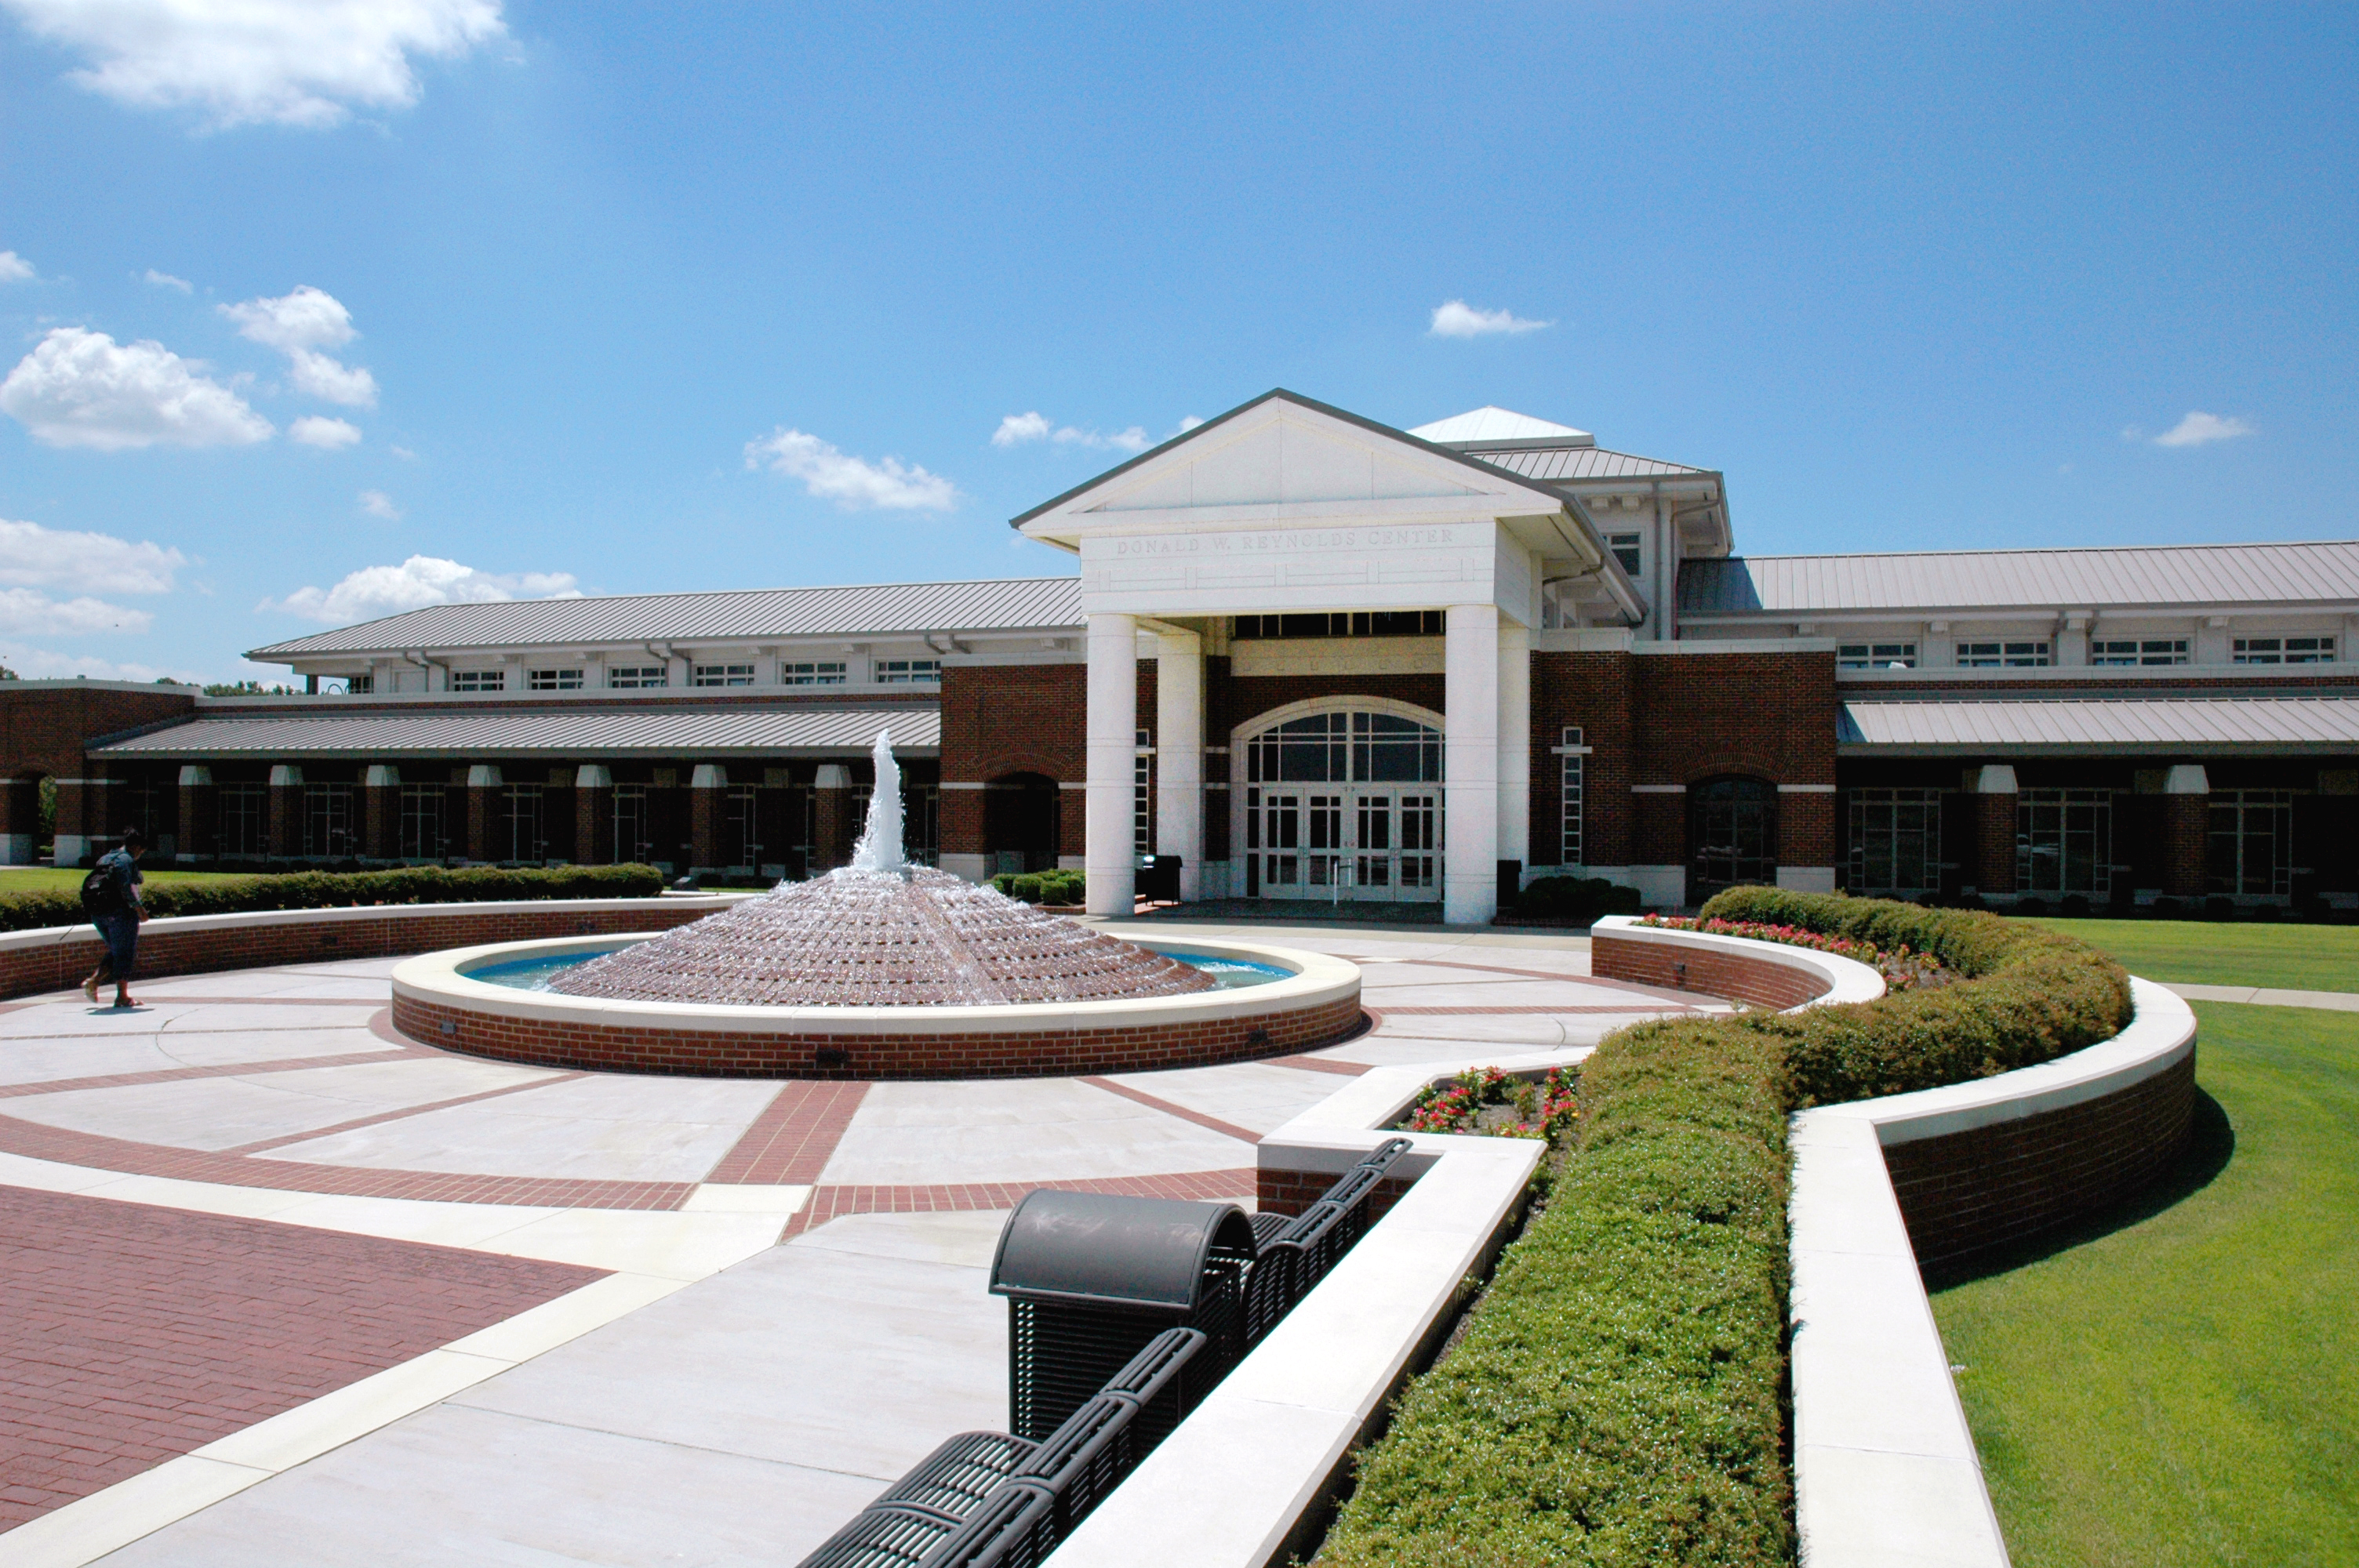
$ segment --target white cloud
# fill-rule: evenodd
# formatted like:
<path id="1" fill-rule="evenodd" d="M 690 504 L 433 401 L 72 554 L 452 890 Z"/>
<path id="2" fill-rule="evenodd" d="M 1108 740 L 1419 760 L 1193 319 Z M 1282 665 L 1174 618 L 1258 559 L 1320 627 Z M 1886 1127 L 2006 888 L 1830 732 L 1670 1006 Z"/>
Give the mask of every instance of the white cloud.
<path id="1" fill-rule="evenodd" d="M 2171 429 L 2153 438 L 2154 444 L 2170 448 L 2193 447 L 2255 434 L 2254 427 L 2240 417 L 2221 417 L 2205 412 L 2190 411 Z"/>
<path id="2" fill-rule="evenodd" d="M 1521 319 L 1504 309 L 1485 311 L 1471 308 L 1463 299 L 1452 299 L 1433 309 L 1430 330 L 1431 336 L 1467 338 L 1496 334 L 1519 334 L 1551 327 L 1555 321 Z"/>
<path id="3" fill-rule="evenodd" d="M 12 250 L 0 251 L 0 284 L 31 280 L 37 276 L 33 265 Z"/>
<path id="4" fill-rule="evenodd" d="M 0 635 L 68 635 L 118 632 L 143 633 L 148 630 L 153 619 L 147 611 L 127 609 L 86 596 L 60 601 L 28 587 L 0 589 Z"/>
<path id="5" fill-rule="evenodd" d="M 1199 427 L 1205 423 L 1204 418 L 1192 415 L 1182 416 L 1178 427 L 1178 433 L 1184 433 Z"/>
<path id="6" fill-rule="evenodd" d="M 410 56 L 456 58 L 506 32 L 498 0 L 0 0 L 31 32 L 80 52 L 93 62 L 69 79 L 130 107 L 197 109 L 216 128 L 259 122 L 320 128 L 342 122 L 353 108 L 388 110 L 410 107 L 421 94 Z"/>
<path id="7" fill-rule="evenodd" d="M 179 551 L 144 541 L 136 544 L 104 534 L 49 529 L 34 523 L 0 519 L 0 585 L 27 588 L 57 587 L 83 591 L 130 593 L 165 593 L 174 589 L 174 573 L 189 563 Z"/>
<path id="8" fill-rule="evenodd" d="M 356 427 L 342 419 L 318 416 L 304 416 L 291 421 L 288 428 L 288 438 L 302 444 L 324 449 L 338 449 L 358 443 L 363 438 L 363 432 Z"/>
<path id="9" fill-rule="evenodd" d="M 399 446 L 394 446 L 389 449 L 392 455 L 406 461 L 416 460 L 417 454 L 409 449 Z"/>
<path id="10" fill-rule="evenodd" d="M 145 281 L 152 286 L 166 287 L 185 294 L 191 294 L 194 287 L 189 281 L 150 267 L 144 273 Z"/>
<path id="11" fill-rule="evenodd" d="M 0 410 L 26 424 L 37 438 L 52 446 L 118 449 L 164 444 L 190 447 L 248 444 L 267 439 L 275 428 L 232 390 L 202 375 L 196 362 L 184 361 L 152 340 L 120 345 L 108 335 L 77 327 L 53 329 L 0 384 Z"/>
<path id="12" fill-rule="evenodd" d="M 991 438 L 993 445 L 1005 448 L 1043 439 L 1095 449 L 1116 449 L 1135 453 L 1145 449 L 1152 443 L 1142 427 L 1135 426 L 1110 435 L 1069 426 L 1052 427 L 1051 423 L 1036 410 L 1022 415 L 1006 416 Z"/>
<path id="13" fill-rule="evenodd" d="M 386 492 L 379 490 L 365 490 L 359 493 L 358 503 L 361 510 L 368 515 L 386 521 L 399 521 L 404 514 Z"/>
<path id="14" fill-rule="evenodd" d="M 136 663 L 121 663 L 82 654 L 60 654 L 10 641 L 0 641 L 0 663 L 26 679 L 71 678 L 79 675 L 91 678 L 148 683 L 167 675 L 184 682 L 200 685 L 204 677 L 185 670 L 168 670 Z M 284 668 L 276 672 L 277 679 L 286 679 Z"/>
<path id="15" fill-rule="evenodd" d="M 286 352 L 290 363 L 290 378 L 299 392 L 350 406 L 375 407 L 378 387 L 367 369 L 348 366 L 320 350 L 342 346 L 357 336 L 347 307 L 322 290 L 305 284 L 283 297 L 263 297 L 218 308 L 223 316 L 237 323 L 242 336 Z"/>
<path id="16" fill-rule="evenodd" d="M 845 509 L 949 510 L 957 503 L 958 492 L 951 481 L 888 456 L 876 464 L 847 454 L 815 436 L 780 426 L 772 435 L 747 442 L 745 451 L 748 469 L 766 466 L 773 471 L 801 480 L 812 496 L 832 500 Z"/>
<path id="17" fill-rule="evenodd" d="M 304 587 L 277 601 L 266 600 L 257 609 L 283 611 L 330 624 L 344 624 L 441 603 L 493 602 L 515 600 L 581 597 L 575 577 L 566 573 L 491 574 L 451 560 L 417 555 L 396 566 L 371 567 L 351 573 L 331 588 Z"/>
<path id="18" fill-rule="evenodd" d="M 1047 438 L 1050 433 L 1051 424 L 1036 410 L 1023 414 L 1005 416 L 991 438 L 993 445 L 1005 448 Z"/>

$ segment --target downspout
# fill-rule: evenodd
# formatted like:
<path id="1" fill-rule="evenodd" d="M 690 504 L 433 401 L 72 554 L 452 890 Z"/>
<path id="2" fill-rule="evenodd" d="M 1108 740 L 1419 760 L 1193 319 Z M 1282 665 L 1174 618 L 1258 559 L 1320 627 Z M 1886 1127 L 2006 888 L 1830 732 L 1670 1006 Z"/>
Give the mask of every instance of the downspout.
<path id="1" fill-rule="evenodd" d="M 404 662 L 409 664 L 424 672 L 430 672 L 437 668 L 445 668 L 447 676 L 447 668 L 426 657 L 422 649 L 402 651 L 398 655 Z M 429 675 L 421 682 L 428 692 L 432 691 Z M 449 685 L 446 678 L 446 691 Z"/>

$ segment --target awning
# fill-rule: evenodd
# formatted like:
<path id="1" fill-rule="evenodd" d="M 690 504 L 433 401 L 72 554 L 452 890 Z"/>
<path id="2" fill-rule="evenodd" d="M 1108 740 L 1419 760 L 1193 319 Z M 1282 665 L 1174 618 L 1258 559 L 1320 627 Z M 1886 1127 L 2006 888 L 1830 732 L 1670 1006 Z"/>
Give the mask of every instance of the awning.
<path id="1" fill-rule="evenodd" d="M 251 757 L 276 760 L 380 760 L 539 756 L 559 761 L 623 758 L 790 758 L 864 754 L 881 730 L 889 730 L 897 754 L 929 757 L 939 753 L 940 723 L 937 708 L 909 706 L 875 708 L 832 707 L 788 709 L 702 708 L 397 713 L 303 716 L 266 714 L 206 716 L 92 748 L 92 756 L 179 760 Z"/>
<path id="2" fill-rule="evenodd" d="M 1940 700 L 1852 700 L 1841 704 L 1837 751 L 1843 755 L 2044 753 L 2171 754 L 2199 752 L 2292 754 L 2359 752 L 2359 698 L 2333 697 L 2109 697 L 2082 698 L 1959 698 Z"/>

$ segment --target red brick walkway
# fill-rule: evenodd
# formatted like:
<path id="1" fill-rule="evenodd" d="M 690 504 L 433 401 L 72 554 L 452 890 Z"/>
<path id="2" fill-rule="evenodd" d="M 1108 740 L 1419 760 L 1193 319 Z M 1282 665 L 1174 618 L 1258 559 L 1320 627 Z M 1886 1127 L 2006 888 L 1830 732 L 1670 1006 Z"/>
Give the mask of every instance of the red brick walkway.
<path id="1" fill-rule="evenodd" d="M 871 1213 L 973 1212 L 1012 1209 L 1035 1189 L 1050 1186 L 1065 1190 L 1194 1200 L 1253 1198 L 1256 1190 L 1256 1170 L 1245 1168 L 1120 1178 L 1085 1178 L 1049 1182 L 977 1183 L 923 1185 L 823 1185 L 816 1188 L 809 1204 L 787 1223 L 780 1239 L 788 1239 L 845 1216 Z"/>
<path id="2" fill-rule="evenodd" d="M 0 1187 L 0 1531 L 257 1422 L 602 1278 L 603 1271 L 111 1201 Z"/>

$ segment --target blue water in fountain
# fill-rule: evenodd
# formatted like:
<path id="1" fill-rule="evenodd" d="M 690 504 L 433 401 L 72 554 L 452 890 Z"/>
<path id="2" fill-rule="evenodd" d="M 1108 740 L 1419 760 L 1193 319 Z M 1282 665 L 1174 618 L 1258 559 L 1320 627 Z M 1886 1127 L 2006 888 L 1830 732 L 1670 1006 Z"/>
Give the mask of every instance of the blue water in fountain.
<path id="1" fill-rule="evenodd" d="M 560 972 L 603 955 L 603 949 L 529 957 L 470 967 L 462 972 L 466 978 L 495 985 L 527 990 L 547 991 L 549 979 Z M 1256 986 L 1288 978 L 1292 970 L 1234 958 L 1158 948 L 1167 956 L 1211 975 L 1216 989 L 1235 989 Z"/>

